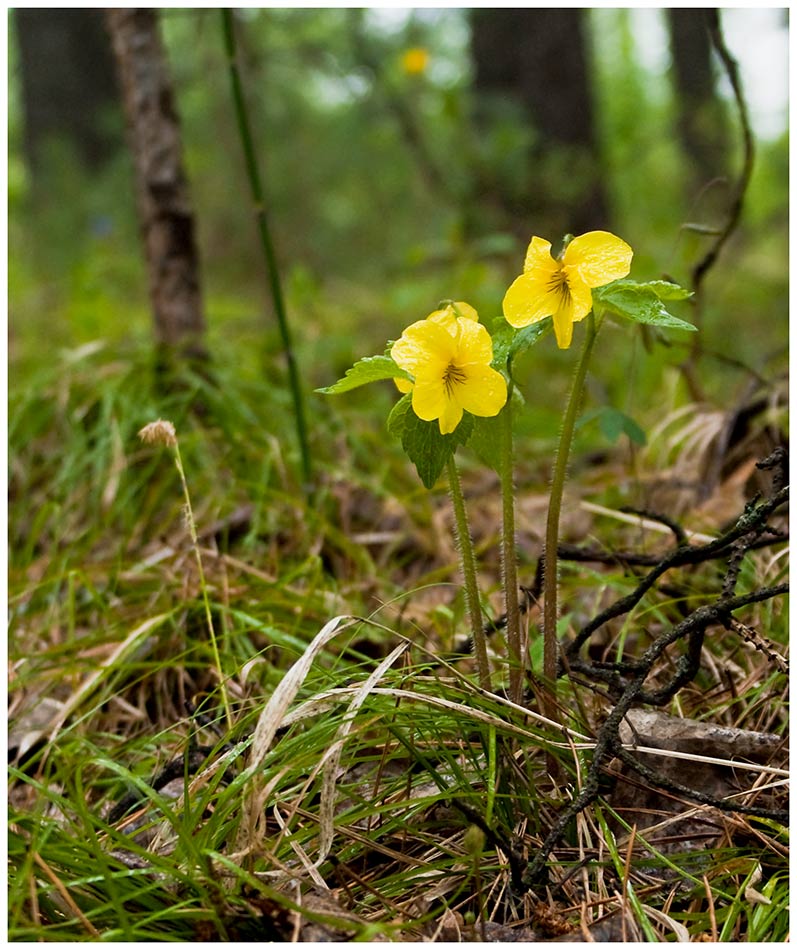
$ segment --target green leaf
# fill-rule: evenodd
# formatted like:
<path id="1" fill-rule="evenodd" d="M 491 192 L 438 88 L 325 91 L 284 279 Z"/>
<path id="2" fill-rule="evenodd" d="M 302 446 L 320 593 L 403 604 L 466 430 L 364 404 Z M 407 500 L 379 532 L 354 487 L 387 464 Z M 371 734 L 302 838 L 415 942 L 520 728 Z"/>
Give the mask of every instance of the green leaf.
<path id="1" fill-rule="evenodd" d="M 402 446 L 415 467 L 422 482 L 427 489 L 433 488 L 447 462 L 458 446 L 467 442 L 473 430 L 473 418 L 469 413 L 464 414 L 462 420 L 453 433 L 441 435 L 438 420 L 428 421 L 421 420 L 414 412 L 411 405 L 411 394 L 406 394 L 394 407 L 388 419 L 388 430 L 391 435 L 400 438 Z"/>
<path id="2" fill-rule="evenodd" d="M 470 449 L 474 451 L 480 460 L 497 472 L 500 464 L 500 454 L 499 450 L 501 433 L 500 429 L 499 416 L 493 417 L 483 417 L 474 419 L 473 434 L 469 443 Z"/>
<path id="3" fill-rule="evenodd" d="M 693 296 L 693 292 L 673 282 L 660 280 L 645 282 L 642 286 L 648 287 L 662 300 L 684 300 Z"/>
<path id="4" fill-rule="evenodd" d="M 678 286 L 664 281 L 656 281 L 644 284 L 629 280 L 619 280 L 600 288 L 593 290 L 593 301 L 612 313 L 639 323 L 661 326 L 684 330 L 697 331 L 695 326 L 670 314 L 663 305 L 659 293 L 673 293 L 662 287 L 674 288 Z M 666 299 L 678 299 L 673 296 Z"/>
<path id="5" fill-rule="evenodd" d="M 583 414 L 576 423 L 576 428 L 579 429 L 597 418 L 603 435 L 611 442 L 616 442 L 622 434 L 627 435 L 630 440 L 636 444 L 642 446 L 646 444 L 647 438 L 644 431 L 635 420 L 620 410 L 610 406 L 606 406 L 591 410 Z"/>
<path id="6" fill-rule="evenodd" d="M 542 320 L 520 329 L 516 329 L 507 323 L 504 317 L 494 320 L 492 333 L 493 349 L 493 355 L 492 366 L 500 371 L 506 370 L 508 362 L 512 360 L 515 356 L 536 344 L 552 327 L 552 318 L 547 317 Z"/>
<path id="7" fill-rule="evenodd" d="M 495 471 L 499 471 L 500 464 L 501 414 L 507 409 L 503 408 L 500 413 L 492 417 L 473 417 L 473 431 L 468 443 L 469 449 L 473 451 L 481 461 Z M 513 430 L 516 434 L 522 417 L 518 411 L 525 404 L 525 400 L 518 387 L 512 385 L 513 417 Z"/>
<path id="8" fill-rule="evenodd" d="M 405 371 L 398 366 L 390 356 L 385 355 L 362 358 L 347 371 L 344 377 L 328 387 L 317 389 L 316 392 L 324 394 L 337 394 L 346 392 L 371 382 L 387 379 L 400 378 L 411 378 Z"/>
<path id="9" fill-rule="evenodd" d="M 406 416 L 408 412 L 412 412 L 411 407 L 412 393 L 407 393 L 395 404 L 388 417 L 387 424 L 388 431 L 390 435 L 401 440 L 406 426 Z"/>

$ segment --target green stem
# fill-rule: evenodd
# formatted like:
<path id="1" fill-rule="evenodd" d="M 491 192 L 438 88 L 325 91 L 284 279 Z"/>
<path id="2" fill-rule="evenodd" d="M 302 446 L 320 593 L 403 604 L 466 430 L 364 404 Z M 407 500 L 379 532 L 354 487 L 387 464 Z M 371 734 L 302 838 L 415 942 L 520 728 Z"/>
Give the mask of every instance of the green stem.
<path id="1" fill-rule="evenodd" d="M 178 443 L 173 445 L 175 462 L 180 479 L 185 500 L 187 521 L 196 559 L 205 613 L 215 665 L 219 675 L 221 694 L 228 726 L 231 730 L 233 723 L 232 715 L 219 653 L 217 640 L 213 623 L 206 581 L 200 553 L 194 516 Z"/>
<path id="2" fill-rule="evenodd" d="M 311 455 L 308 442 L 300 380 L 287 317 L 275 253 L 267 218 L 265 200 L 257 163 L 256 154 L 237 62 L 236 42 L 233 20 L 234 10 L 225 8 L 221 10 L 225 46 L 228 59 L 230 79 L 237 123 L 245 160 L 246 168 L 253 200 L 260 241 L 267 269 L 272 299 L 279 326 L 284 354 L 287 362 L 290 388 L 292 393 L 299 446 L 305 483 L 309 486 L 312 481 Z"/>
<path id="3" fill-rule="evenodd" d="M 509 380 L 507 401 L 500 415 L 500 463 L 499 467 L 502 497 L 502 569 L 506 614 L 506 631 L 509 667 L 509 697 L 512 702 L 520 703 L 522 698 L 522 687 L 524 675 L 524 665 L 522 656 L 516 563 L 513 466 L 512 411 L 512 384 Z"/>
<path id="4" fill-rule="evenodd" d="M 581 402 L 588 365 L 597 333 L 594 314 L 589 314 L 586 339 L 573 382 L 564 418 L 554 466 L 547 521 L 544 552 L 545 559 L 543 624 L 544 628 L 544 652 L 543 671 L 551 689 L 555 691 L 557 664 L 557 554 L 561 505 L 569 455 Z"/>
<path id="5" fill-rule="evenodd" d="M 450 495 L 454 511 L 456 535 L 464 580 L 466 602 L 471 624 L 474 652 L 476 659 L 480 686 L 485 689 L 492 691 L 485 635 L 483 627 L 480 600 L 477 582 L 476 565 L 474 552 L 458 470 L 452 453 L 448 460 L 447 469 Z"/>

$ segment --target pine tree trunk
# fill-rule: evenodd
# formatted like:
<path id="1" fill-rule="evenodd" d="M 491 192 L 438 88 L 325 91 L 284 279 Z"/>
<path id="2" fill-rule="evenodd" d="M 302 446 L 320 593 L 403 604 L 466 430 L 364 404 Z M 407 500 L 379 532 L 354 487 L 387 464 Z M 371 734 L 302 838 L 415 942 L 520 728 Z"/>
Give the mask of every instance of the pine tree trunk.
<path id="1" fill-rule="evenodd" d="M 149 9 L 110 9 L 106 15 L 117 64 L 135 171 L 138 214 L 147 265 L 156 339 L 163 355 L 202 360 L 204 354 L 202 340 L 205 328 L 199 278 L 199 263 L 193 213 L 182 158 L 181 138 L 173 91 L 158 30 L 157 10 Z"/>

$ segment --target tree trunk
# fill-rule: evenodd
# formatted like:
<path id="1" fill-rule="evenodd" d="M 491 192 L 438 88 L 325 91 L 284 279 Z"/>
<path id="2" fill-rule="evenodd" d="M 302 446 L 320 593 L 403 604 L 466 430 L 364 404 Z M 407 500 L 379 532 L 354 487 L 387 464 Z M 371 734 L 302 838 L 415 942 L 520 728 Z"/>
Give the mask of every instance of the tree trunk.
<path id="1" fill-rule="evenodd" d="M 113 60 L 101 11 L 88 9 L 29 9 L 13 10 L 18 48 L 22 102 L 24 117 L 24 150 L 28 166 L 35 171 L 40 168 L 49 142 L 58 137 L 72 144 L 78 157 L 91 169 L 97 169 L 114 154 L 121 144 L 121 134 L 114 135 L 113 125 L 105 120 L 113 110 L 119 112 Z"/>
<path id="2" fill-rule="evenodd" d="M 107 22 L 116 58 L 135 171 L 138 213 L 147 264 L 156 339 L 164 355 L 202 359 L 204 355 L 202 340 L 205 329 L 199 279 L 199 262 L 188 185 L 183 165 L 179 124 L 164 52 L 158 32 L 156 9 L 119 9 L 107 11 Z"/>
<path id="3" fill-rule="evenodd" d="M 601 180 L 599 154 L 594 124 L 590 81 L 584 37 L 584 10 L 569 8 L 552 9 L 530 8 L 495 9 L 482 8 L 471 11 L 477 121 L 489 128 L 492 112 L 514 105 L 533 131 L 533 142 L 526 157 L 527 167 L 525 194 L 502 194 L 507 211 L 526 228 L 553 236 L 608 226 L 607 204 Z"/>
<path id="4" fill-rule="evenodd" d="M 707 10 L 694 8 L 668 9 L 668 18 L 673 77 L 678 113 L 677 127 L 682 146 L 692 165 L 696 184 L 702 188 L 714 179 L 725 176 L 728 170 L 727 135 L 724 111 L 716 91 L 714 71 L 712 65 L 712 48 L 707 25 Z"/>

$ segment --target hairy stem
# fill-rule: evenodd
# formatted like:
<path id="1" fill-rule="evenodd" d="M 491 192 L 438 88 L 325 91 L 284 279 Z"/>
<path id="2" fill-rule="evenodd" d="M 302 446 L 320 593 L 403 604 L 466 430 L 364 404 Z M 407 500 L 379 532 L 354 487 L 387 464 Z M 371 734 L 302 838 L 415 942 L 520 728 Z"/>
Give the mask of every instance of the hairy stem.
<path id="1" fill-rule="evenodd" d="M 474 652 L 476 659 L 480 686 L 488 691 L 492 690 L 487 652 L 486 637 L 483 629 L 481 608 L 477 580 L 475 557 L 459 474 L 452 454 L 447 463 L 449 490 L 454 512 L 456 536 L 465 586 L 465 597 L 471 625 Z"/>
<path id="2" fill-rule="evenodd" d="M 516 561 L 513 468 L 512 412 L 512 384 L 510 380 L 507 401 L 500 415 L 500 463 L 499 467 L 502 497 L 502 542 L 501 553 L 506 615 L 506 631 L 509 667 L 509 697 L 512 702 L 519 704 L 522 698 L 522 689 L 524 674 L 524 658 L 522 654 Z"/>
<path id="3" fill-rule="evenodd" d="M 557 554 L 561 505 L 569 455 L 581 402 L 588 365 L 597 333 L 594 314 L 588 316 L 587 333 L 583 349 L 573 382 L 563 421 L 554 467 L 547 520 L 544 552 L 545 560 L 544 587 L 544 654 L 543 671 L 551 689 L 555 689 L 557 670 L 557 624 L 558 610 L 557 569 L 558 565 Z"/>

